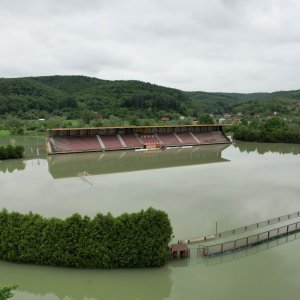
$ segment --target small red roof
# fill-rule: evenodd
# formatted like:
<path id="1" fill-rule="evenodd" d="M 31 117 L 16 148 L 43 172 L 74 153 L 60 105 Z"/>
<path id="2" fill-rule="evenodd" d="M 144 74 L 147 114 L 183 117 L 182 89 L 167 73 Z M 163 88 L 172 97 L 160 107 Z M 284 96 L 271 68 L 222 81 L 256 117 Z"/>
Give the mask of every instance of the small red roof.
<path id="1" fill-rule="evenodd" d="M 180 243 L 178 244 L 172 244 L 171 248 L 172 252 L 177 251 L 189 251 L 189 249 L 187 245 Z"/>

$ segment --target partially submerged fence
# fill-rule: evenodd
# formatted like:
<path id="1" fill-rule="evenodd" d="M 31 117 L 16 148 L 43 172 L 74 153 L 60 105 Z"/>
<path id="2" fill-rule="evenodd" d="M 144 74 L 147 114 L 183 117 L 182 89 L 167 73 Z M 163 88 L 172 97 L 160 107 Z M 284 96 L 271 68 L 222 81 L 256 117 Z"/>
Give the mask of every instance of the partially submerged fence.
<path id="1" fill-rule="evenodd" d="M 230 262 L 236 260 L 244 258 L 271 249 L 275 248 L 300 239 L 300 231 L 295 231 L 294 233 L 290 233 L 274 239 L 271 239 L 263 243 L 259 243 L 258 245 L 240 250 L 244 251 L 235 251 L 227 253 L 223 255 L 216 255 L 208 257 L 204 257 L 198 253 L 198 261 L 203 262 L 208 265 L 213 265 Z"/>
<path id="2" fill-rule="evenodd" d="M 199 243 L 212 240 L 217 238 L 225 238 L 236 235 L 255 230 L 275 224 L 293 219 L 300 217 L 300 211 L 274 218 L 259 222 L 234 229 L 226 231 L 221 232 L 216 234 L 212 234 L 195 238 L 185 239 L 187 240 L 182 240 L 179 242 L 190 244 L 195 243 Z"/>
<path id="3" fill-rule="evenodd" d="M 208 256 L 220 254 L 237 250 L 243 248 L 251 247 L 272 239 L 278 238 L 278 237 L 282 236 L 299 231 L 300 231 L 300 222 L 287 225 L 274 229 L 260 233 L 250 236 L 234 240 L 218 244 L 207 246 L 200 246 L 197 251 L 204 256 Z"/>
<path id="4" fill-rule="evenodd" d="M 290 214 L 263 221 L 253 224 L 240 227 L 236 229 L 225 231 L 217 234 L 217 238 L 223 238 L 231 236 L 238 234 L 241 234 L 250 231 L 269 226 L 278 223 L 297 218 L 300 216 L 300 212 L 295 212 L 291 214 Z"/>

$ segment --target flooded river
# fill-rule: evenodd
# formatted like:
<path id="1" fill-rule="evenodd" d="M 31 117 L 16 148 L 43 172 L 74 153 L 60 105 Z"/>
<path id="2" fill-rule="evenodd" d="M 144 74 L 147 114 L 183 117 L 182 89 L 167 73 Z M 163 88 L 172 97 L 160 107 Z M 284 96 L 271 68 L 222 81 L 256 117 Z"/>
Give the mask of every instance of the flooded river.
<path id="1" fill-rule="evenodd" d="M 76 212 L 92 216 L 99 212 L 118 215 L 124 212 L 131 212 L 152 207 L 166 211 L 169 215 L 174 231 L 174 241 L 214 233 L 217 221 L 219 231 L 238 227 L 300 210 L 300 145 L 244 143 L 240 142 L 233 145 L 205 146 L 156 152 L 123 152 L 74 154 L 46 157 L 44 150 L 44 139 L 35 137 L 23 138 L 0 138 L 0 144 L 11 142 L 26 144 L 26 159 L 0 162 L 0 183 L 1 195 L 0 206 L 12 211 L 26 212 L 33 211 L 48 217 L 66 217 Z M 74 300 L 107 299 L 231 299 L 298 299 L 300 287 L 300 261 L 298 257 L 300 242 L 298 235 L 294 241 L 283 240 L 268 249 L 264 246 L 213 259 L 168 263 L 164 268 L 124 270 L 79 270 L 23 265 L 0 262 L 0 285 L 19 285 L 14 299 Z"/>

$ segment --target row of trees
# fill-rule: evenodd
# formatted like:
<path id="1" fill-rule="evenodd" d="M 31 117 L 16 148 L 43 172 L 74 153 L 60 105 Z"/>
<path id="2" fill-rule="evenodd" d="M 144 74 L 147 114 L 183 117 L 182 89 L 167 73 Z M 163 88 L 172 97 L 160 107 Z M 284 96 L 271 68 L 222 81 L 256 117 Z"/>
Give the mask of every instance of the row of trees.
<path id="1" fill-rule="evenodd" d="M 24 148 L 25 147 L 16 145 L 18 146 L 6 145 L 8 146 L 0 146 L 0 160 L 8 159 L 21 158 L 23 157 L 24 153 Z"/>
<path id="2" fill-rule="evenodd" d="M 273 117 L 264 122 L 259 122 L 255 120 L 251 122 L 247 125 L 243 124 L 234 128 L 234 139 L 246 141 L 268 142 L 291 143 L 300 143 L 300 125 L 293 123 L 291 123 L 279 117 Z"/>
<path id="3" fill-rule="evenodd" d="M 110 214 L 105 215 L 97 214 L 93 219 L 76 214 L 64 220 L 54 218 L 46 219 L 39 215 L 30 213 L 26 215 L 14 212 L 10 213 L 5 210 L 0 211 L 0 258 L 9 261 L 21 263 L 28 263 L 67 267 L 86 268 L 106 268 L 163 266 L 168 256 L 168 246 L 172 233 L 172 228 L 168 217 L 165 212 L 149 208 L 148 210 L 130 214 L 124 214 L 115 218 Z"/>
<path id="4" fill-rule="evenodd" d="M 26 133 L 37 132 L 44 132 L 46 129 L 72 127 L 82 127 L 89 126 L 93 127 L 110 126 L 143 126 L 166 125 L 193 125 L 194 119 L 190 117 L 171 119 L 167 121 L 163 121 L 154 119 L 140 119 L 133 115 L 126 120 L 111 114 L 107 119 L 99 119 L 99 115 L 94 112 L 83 110 L 81 114 L 82 118 L 74 120 L 68 120 L 63 117 L 55 116 L 57 117 L 51 117 L 45 120 L 24 120 L 15 116 L 9 116 L 4 120 L 0 120 L 0 130 L 10 130 L 10 135 L 22 135 Z M 212 124 L 216 122 L 209 114 L 200 114 L 198 122 L 200 124 Z"/>

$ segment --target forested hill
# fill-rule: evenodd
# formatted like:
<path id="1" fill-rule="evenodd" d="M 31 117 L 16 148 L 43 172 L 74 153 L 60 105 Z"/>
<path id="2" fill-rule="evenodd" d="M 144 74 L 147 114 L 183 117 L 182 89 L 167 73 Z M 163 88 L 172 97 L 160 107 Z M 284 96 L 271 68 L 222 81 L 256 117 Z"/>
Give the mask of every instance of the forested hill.
<path id="1" fill-rule="evenodd" d="M 191 115 L 197 111 L 197 107 L 189 97 L 182 91 L 139 81 L 112 81 L 104 80 L 82 76 L 47 76 L 43 77 L 39 77 L 0 79 L 0 114 L 15 113 L 19 116 L 37 111 L 59 115 L 63 114 L 70 118 L 78 118 L 83 110 L 96 111 L 103 117 L 107 117 L 113 115 L 125 118 L 131 117 L 133 113 L 136 117 L 145 118 L 153 118 L 168 115 Z"/>
<path id="2" fill-rule="evenodd" d="M 201 114 L 206 113 L 221 114 L 225 112 L 236 112 L 253 113 L 265 110 L 284 112 L 290 104 L 300 101 L 300 90 L 283 92 L 245 94 L 229 93 L 186 92 L 139 81 L 111 81 L 82 76 L 45 76 L 41 77 L 11 78 L 0 78 L 0 116 L 14 115 L 22 118 L 29 119 L 38 117 L 42 118 L 50 115 L 63 116 L 70 119 L 81 118 L 83 113 L 96 112 L 99 116 L 106 118 L 112 115 L 125 119 L 136 118 L 153 118 L 157 119 L 166 116 L 172 118 L 177 118 L 182 115 L 186 116 L 197 117 Z"/>
<path id="3" fill-rule="evenodd" d="M 293 91 L 282 91 L 270 93 L 250 93 L 246 94 L 236 93 L 217 93 L 195 92 L 186 92 L 187 96 L 198 103 L 203 111 L 207 113 L 219 113 L 230 112 L 234 113 L 241 112 L 245 114 L 259 113 L 267 111 L 275 111 L 283 113 L 286 113 L 289 108 L 292 105 L 300 101 L 300 90 L 295 90 Z"/>

